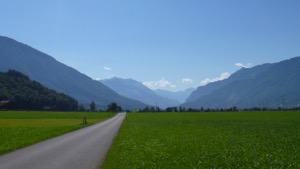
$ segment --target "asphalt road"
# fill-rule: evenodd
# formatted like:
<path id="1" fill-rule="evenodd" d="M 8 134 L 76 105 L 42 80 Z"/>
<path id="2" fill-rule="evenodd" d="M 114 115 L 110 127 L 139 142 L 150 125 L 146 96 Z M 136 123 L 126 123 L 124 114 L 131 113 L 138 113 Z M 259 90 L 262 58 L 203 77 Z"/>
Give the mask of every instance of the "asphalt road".
<path id="1" fill-rule="evenodd" d="M 0 169 L 92 169 L 99 168 L 119 129 L 127 113 L 118 113 L 116 116 L 100 123 L 48 140 L 39 143 L 4 155 L 0 156 Z"/>

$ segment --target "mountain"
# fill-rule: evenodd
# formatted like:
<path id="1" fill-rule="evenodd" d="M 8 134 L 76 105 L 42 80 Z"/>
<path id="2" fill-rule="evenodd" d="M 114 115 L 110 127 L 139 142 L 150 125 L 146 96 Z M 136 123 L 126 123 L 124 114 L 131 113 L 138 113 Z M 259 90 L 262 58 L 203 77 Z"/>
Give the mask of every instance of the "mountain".
<path id="1" fill-rule="evenodd" d="M 78 109 L 78 104 L 76 100 L 64 94 L 60 93 L 60 94 L 53 90 L 51 90 L 43 86 L 39 83 L 35 81 L 30 81 L 29 77 L 19 72 L 12 70 L 8 70 L 10 71 L 4 73 L 0 72 L 0 101 L 9 103 L 9 106 L 4 109 L 14 109 L 12 110 L 20 109 L 25 110 L 23 109 L 30 110 L 39 110 L 48 109 L 58 111 L 73 111 Z"/>
<path id="2" fill-rule="evenodd" d="M 153 91 L 145 86 L 140 82 L 130 79 L 126 79 L 116 78 L 117 77 L 109 79 L 103 80 L 101 80 L 101 82 L 115 91 L 121 95 L 133 99 L 138 100 L 146 104 L 153 106 L 157 105 L 158 106 L 162 108 L 164 108 L 172 106 L 176 106 L 180 104 L 180 103 L 173 99 L 169 99 L 162 97 L 158 95 Z"/>
<path id="3" fill-rule="evenodd" d="M 31 47 L 6 37 L 0 36 L 0 71 L 6 71 L 9 69 L 13 69 L 21 72 L 29 76 L 33 80 L 37 81 L 49 88 L 57 91 L 62 92 L 71 96 L 78 100 L 80 104 L 89 105 L 93 99 L 97 106 L 107 106 L 110 102 L 115 102 L 123 108 L 130 109 L 136 109 L 145 107 L 146 105 L 138 101 L 126 98 L 118 94 L 109 88 L 72 68 L 61 63 L 56 60 L 52 57 L 37 50 Z"/>
<path id="4" fill-rule="evenodd" d="M 186 100 L 195 89 L 196 88 L 189 88 L 183 91 L 178 91 L 174 92 L 166 90 L 159 89 L 155 90 L 155 93 L 163 97 L 171 99 L 174 99 L 180 103 L 184 103 Z"/>
<path id="5" fill-rule="evenodd" d="M 230 76 L 230 78 L 220 81 L 213 82 L 208 84 L 205 86 L 201 86 L 199 87 L 191 93 L 191 95 L 187 98 L 186 102 L 191 102 L 195 101 L 199 98 L 203 96 L 208 95 L 214 91 L 218 89 L 236 81 L 243 80 L 245 80 L 249 78 L 254 78 L 260 73 L 264 71 L 269 68 L 272 64 L 262 64 L 264 65 L 259 65 L 252 68 L 243 68 L 238 71 Z"/>
<path id="6" fill-rule="evenodd" d="M 228 108 L 234 106 L 241 108 L 260 107 L 264 107 L 275 108 L 284 106 L 285 107 L 294 107 L 300 105 L 300 57 L 296 57 L 291 59 L 271 64 L 265 64 L 249 68 L 242 68 L 227 79 L 218 82 L 210 83 L 205 86 L 198 87 L 190 96 L 182 106 L 193 108 L 198 108 L 202 107 L 209 108 Z"/>

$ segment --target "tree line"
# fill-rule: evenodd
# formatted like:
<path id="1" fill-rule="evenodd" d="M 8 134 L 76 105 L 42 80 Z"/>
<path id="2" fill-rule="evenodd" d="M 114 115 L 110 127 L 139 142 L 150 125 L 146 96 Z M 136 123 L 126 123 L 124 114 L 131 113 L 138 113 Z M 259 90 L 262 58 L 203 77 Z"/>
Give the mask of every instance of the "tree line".
<path id="1" fill-rule="evenodd" d="M 228 112 L 247 111 L 271 111 L 290 110 L 300 110 L 300 106 L 296 107 L 279 107 L 275 108 L 261 107 L 243 108 L 239 108 L 235 106 L 234 106 L 227 108 L 203 108 L 205 107 L 199 108 L 186 108 L 181 106 L 177 107 L 176 106 L 172 107 L 168 107 L 165 109 L 161 109 L 158 107 L 151 106 L 147 106 L 143 109 L 139 109 L 138 112 Z"/>
<path id="2" fill-rule="evenodd" d="M 100 108 L 98 107 L 97 109 L 97 106 L 94 101 L 92 101 L 89 106 L 88 108 L 84 107 L 83 105 L 79 105 L 79 107 L 78 111 L 85 112 L 83 111 L 96 112 L 122 112 L 123 110 L 124 109 L 115 102 L 113 102 L 107 105 L 106 108 Z"/>

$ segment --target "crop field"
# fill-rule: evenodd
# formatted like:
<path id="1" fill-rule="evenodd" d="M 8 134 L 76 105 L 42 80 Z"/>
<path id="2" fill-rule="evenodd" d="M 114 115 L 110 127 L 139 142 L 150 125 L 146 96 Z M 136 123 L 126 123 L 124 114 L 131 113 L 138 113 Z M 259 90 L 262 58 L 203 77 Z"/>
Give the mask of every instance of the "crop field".
<path id="1" fill-rule="evenodd" d="M 117 137 L 116 138 L 101 168 L 105 169 L 118 168 L 151 168 L 155 169 L 162 168 L 180 168 L 184 169 L 189 168 L 291 168 L 300 168 L 300 111 L 275 111 L 273 112 L 221 112 L 199 113 L 146 113 L 142 114 L 136 113 L 128 114 Z"/>
<path id="2" fill-rule="evenodd" d="M 91 125 L 106 119 L 113 116 L 115 114 L 111 113 L 85 112 L 84 113 L 74 112 L 37 112 L 15 111 L 0 111 L 0 154 L 3 154 L 38 142 L 44 140 L 69 132 Z M 83 124 L 83 118 L 86 117 L 87 121 L 86 125 Z"/>

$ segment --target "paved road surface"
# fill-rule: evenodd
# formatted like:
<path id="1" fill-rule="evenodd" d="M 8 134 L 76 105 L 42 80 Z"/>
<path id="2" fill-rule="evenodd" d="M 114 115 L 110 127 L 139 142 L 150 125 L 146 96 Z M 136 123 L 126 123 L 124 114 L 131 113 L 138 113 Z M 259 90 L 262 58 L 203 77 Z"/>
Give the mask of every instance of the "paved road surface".
<path id="1" fill-rule="evenodd" d="M 0 169 L 94 169 L 99 167 L 104 158 L 126 115 L 126 113 L 120 113 L 112 118 L 97 124 L 48 140 L 13 152 L 2 156 L 0 156 Z"/>

